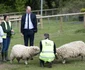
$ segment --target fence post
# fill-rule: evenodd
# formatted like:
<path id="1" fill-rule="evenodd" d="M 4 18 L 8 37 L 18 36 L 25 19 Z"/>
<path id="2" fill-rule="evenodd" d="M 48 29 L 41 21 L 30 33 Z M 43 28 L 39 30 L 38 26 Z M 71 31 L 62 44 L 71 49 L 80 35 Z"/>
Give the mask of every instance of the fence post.
<path id="1" fill-rule="evenodd" d="M 84 15 L 84 28 L 85 26 L 85 13 Z"/>
<path id="2" fill-rule="evenodd" d="M 21 25 L 21 21 L 20 19 L 18 25 L 19 23 L 19 33 L 20 31 Z M 21 19 L 20 16 L 19 18 Z"/>
<path id="3" fill-rule="evenodd" d="M 43 22 L 42 15 L 40 19 L 41 29 L 43 29 Z"/>
<path id="4" fill-rule="evenodd" d="M 63 32 L 62 24 L 63 22 L 63 16 L 60 16 L 60 32 Z"/>

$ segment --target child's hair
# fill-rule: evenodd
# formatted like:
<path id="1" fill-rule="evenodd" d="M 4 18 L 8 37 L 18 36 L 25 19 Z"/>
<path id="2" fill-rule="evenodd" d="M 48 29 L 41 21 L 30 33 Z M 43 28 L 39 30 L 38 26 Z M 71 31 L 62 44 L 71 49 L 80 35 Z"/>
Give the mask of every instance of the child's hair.
<path id="1" fill-rule="evenodd" d="M 6 20 L 6 17 L 9 15 L 4 15 L 4 20 Z"/>

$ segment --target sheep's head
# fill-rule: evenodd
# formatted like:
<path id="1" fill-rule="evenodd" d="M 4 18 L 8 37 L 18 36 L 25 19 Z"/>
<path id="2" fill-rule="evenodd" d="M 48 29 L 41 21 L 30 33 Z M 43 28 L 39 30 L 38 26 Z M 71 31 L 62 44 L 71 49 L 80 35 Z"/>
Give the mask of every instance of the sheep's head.
<path id="1" fill-rule="evenodd" d="M 60 57 L 60 56 L 58 52 L 58 48 L 56 48 L 56 52 L 55 56 L 56 54 L 56 59 L 59 59 Z"/>
<path id="2" fill-rule="evenodd" d="M 39 54 L 40 50 L 39 47 L 35 46 L 32 47 L 32 48 L 34 52 L 34 56 L 35 55 Z"/>

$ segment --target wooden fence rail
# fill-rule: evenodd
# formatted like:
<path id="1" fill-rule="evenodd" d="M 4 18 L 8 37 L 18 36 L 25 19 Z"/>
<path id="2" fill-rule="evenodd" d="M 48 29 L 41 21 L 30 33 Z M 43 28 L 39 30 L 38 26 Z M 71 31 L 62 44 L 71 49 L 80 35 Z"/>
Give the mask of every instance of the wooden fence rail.
<path id="1" fill-rule="evenodd" d="M 41 28 L 43 28 L 43 18 L 47 18 L 56 17 L 60 17 L 60 30 L 63 31 L 62 25 L 63 21 L 63 17 L 66 16 L 70 16 L 79 15 L 83 15 L 84 17 L 84 28 L 85 26 L 85 12 L 81 13 L 74 13 L 62 14 L 53 15 L 43 16 L 37 15 L 37 18 L 40 19 Z M 10 15 L 9 17 L 10 21 L 20 21 L 22 16 L 23 15 Z M 2 15 L 0 18 L 3 19 Z"/>

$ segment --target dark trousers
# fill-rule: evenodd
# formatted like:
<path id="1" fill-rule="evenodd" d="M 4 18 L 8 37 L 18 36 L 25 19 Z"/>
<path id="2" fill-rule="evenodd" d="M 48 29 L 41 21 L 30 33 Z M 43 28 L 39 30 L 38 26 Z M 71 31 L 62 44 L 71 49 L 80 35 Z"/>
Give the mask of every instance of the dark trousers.
<path id="1" fill-rule="evenodd" d="M 8 52 L 8 50 L 10 43 L 10 39 L 11 41 L 10 37 L 5 38 L 7 39 L 3 39 L 3 43 L 2 52 Z"/>
<path id="2" fill-rule="evenodd" d="M 35 34 L 33 30 L 28 30 L 30 31 L 25 31 L 29 33 L 25 33 L 24 36 L 24 45 L 27 46 L 28 46 L 28 39 L 30 43 L 30 46 L 33 46 L 34 44 L 34 36 Z"/>

